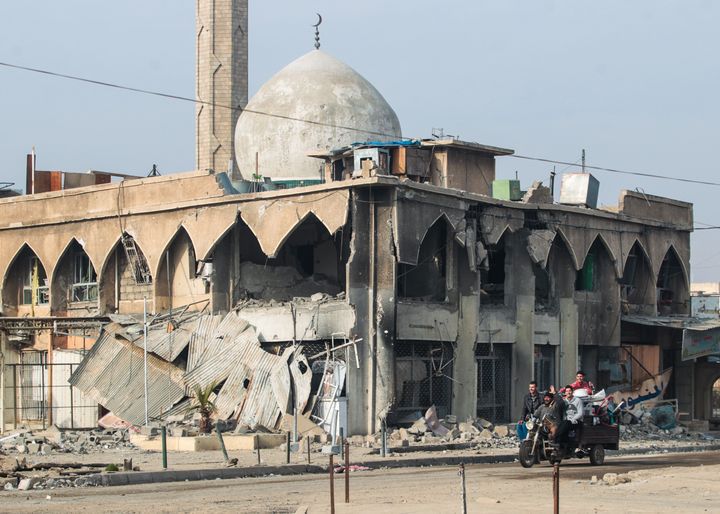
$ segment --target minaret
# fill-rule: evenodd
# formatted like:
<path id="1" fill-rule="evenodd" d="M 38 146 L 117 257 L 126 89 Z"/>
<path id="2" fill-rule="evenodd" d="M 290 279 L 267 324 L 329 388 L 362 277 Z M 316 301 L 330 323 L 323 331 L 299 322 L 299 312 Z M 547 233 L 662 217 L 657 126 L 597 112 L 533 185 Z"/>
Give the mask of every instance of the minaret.
<path id="1" fill-rule="evenodd" d="M 231 160 L 234 178 L 239 176 L 234 156 L 234 130 L 241 109 L 246 106 L 248 99 L 248 0 L 196 0 L 196 98 L 203 103 L 196 104 L 196 168 L 227 172 Z"/>

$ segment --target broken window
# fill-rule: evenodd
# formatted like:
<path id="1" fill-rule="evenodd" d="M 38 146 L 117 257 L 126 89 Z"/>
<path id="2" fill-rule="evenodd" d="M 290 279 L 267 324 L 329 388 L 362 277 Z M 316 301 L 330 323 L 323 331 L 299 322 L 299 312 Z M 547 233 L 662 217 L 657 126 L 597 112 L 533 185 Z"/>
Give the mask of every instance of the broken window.
<path id="1" fill-rule="evenodd" d="M 510 405 L 510 399 L 512 348 L 512 344 L 497 344 L 483 343 L 476 346 L 477 378 L 477 396 L 476 411 L 478 416 L 495 423 L 500 422 L 507 422 L 511 420 Z"/>
<path id="2" fill-rule="evenodd" d="M 26 267 L 23 279 L 22 304 L 27 305 L 45 305 L 49 303 L 49 293 L 48 280 L 44 269 L 37 256 L 31 256 L 26 259 Z"/>
<path id="3" fill-rule="evenodd" d="M 440 302 L 445 301 L 447 290 L 446 278 L 447 240 L 447 222 L 442 218 L 433 224 L 426 234 L 420 247 L 417 265 L 400 263 L 398 267 L 397 286 L 399 298 Z"/>
<path id="4" fill-rule="evenodd" d="M 71 302 L 89 302 L 96 301 L 98 291 L 97 276 L 94 268 L 87 254 L 83 252 L 74 254 L 73 283 L 71 289 Z"/>
<path id="5" fill-rule="evenodd" d="M 484 265 L 481 269 L 481 304 L 500 305 L 504 304 L 505 282 L 505 239 L 503 235 L 496 245 L 491 245 L 487 246 L 487 258 Z"/>
<path id="6" fill-rule="evenodd" d="M 448 343 L 414 341 L 403 341 L 395 343 L 395 391 L 396 403 L 394 413 L 400 419 L 404 413 L 419 411 L 423 413 L 434 404 L 439 417 L 444 417 L 452 412 L 452 390 L 454 351 L 452 345 Z"/>

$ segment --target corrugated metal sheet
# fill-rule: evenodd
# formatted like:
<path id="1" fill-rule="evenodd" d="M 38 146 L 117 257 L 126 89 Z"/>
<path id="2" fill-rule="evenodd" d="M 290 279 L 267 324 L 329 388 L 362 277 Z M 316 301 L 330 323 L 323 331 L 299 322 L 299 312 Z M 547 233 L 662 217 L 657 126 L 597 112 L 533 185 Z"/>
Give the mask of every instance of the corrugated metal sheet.
<path id="1" fill-rule="evenodd" d="M 226 316 L 196 315 L 175 318 L 172 331 L 167 333 L 167 324 L 159 323 L 151 329 L 148 335 L 149 393 L 149 415 L 154 418 L 174 413 L 187 404 L 195 386 L 205 387 L 214 382 L 223 385 L 216 395 L 217 417 L 221 419 L 237 418 L 239 423 L 251 426 L 261 425 L 267 428 L 275 428 L 281 416 L 288 408 L 292 376 L 288 363 L 296 350 L 288 347 L 281 357 L 261 349 L 255 329 L 233 311 Z M 143 349 L 142 323 L 126 325 L 127 319 L 117 318 L 118 322 L 108 324 L 86 358 L 72 376 L 69 381 L 91 398 L 133 424 L 144 423 Z M 299 369 L 293 369 L 299 405 L 304 406 L 308 400 L 310 372 L 303 374 Z M 189 345 L 187 367 L 185 371 L 167 361 L 174 359 Z M 299 356 L 292 364 L 302 361 L 307 369 L 307 359 Z"/>
<path id="2" fill-rule="evenodd" d="M 186 367 L 188 371 L 193 370 L 199 362 L 201 356 L 212 339 L 218 326 L 224 317 L 220 315 L 210 315 L 201 317 L 195 331 L 190 340 L 189 345 L 188 359 Z"/>
<path id="3" fill-rule="evenodd" d="M 143 350 L 124 339 L 115 337 L 116 324 L 109 324 L 109 330 L 104 330 L 92 349 L 68 381 L 82 391 L 85 395 L 107 408 L 120 417 L 135 425 L 144 423 L 144 369 Z M 158 418 L 185 396 L 182 370 L 152 354 L 148 354 L 148 411 L 150 418 Z"/>

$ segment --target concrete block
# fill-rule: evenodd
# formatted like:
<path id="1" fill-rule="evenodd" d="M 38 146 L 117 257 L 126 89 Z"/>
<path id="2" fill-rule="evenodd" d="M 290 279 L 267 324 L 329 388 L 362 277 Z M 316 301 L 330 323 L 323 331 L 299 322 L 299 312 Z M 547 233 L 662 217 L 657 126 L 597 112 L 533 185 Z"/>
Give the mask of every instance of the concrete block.
<path id="1" fill-rule="evenodd" d="M 603 477 L 603 482 L 608 485 L 612 486 L 617 484 L 618 482 L 618 474 L 616 473 L 606 473 Z"/>
<path id="2" fill-rule="evenodd" d="M 458 428 L 454 428 L 448 432 L 445 436 L 446 441 L 451 441 L 460 437 L 461 433 L 461 432 Z"/>
<path id="3" fill-rule="evenodd" d="M 40 444 L 36 443 L 33 442 L 33 443 L 26 444 L 28 453 L 33 454 L 39 453 L 41 447 Z"/>
<path id="4" fill-rule="evenodd" d="M 400 440 L 403 441 L 409 441 L 411 437 L 407 429 L 403 428 L 399 429 Z"/>
<path id="5" fill-rule="evenodd" d="M 508 437 L 509 433 L 509 431 L 507 425 L 499 425 L 494 428 L 494 434 L 499 437 Z"/>
<path id="6" fill-rule="evenodd" d="M 477 428 L 473 423 L 469 422 L 462 422 L 458 425 L 458 429 L 463 433 L 478 434 L 480 433 L 480 429 Z"/>
<path id="7" fill-rule="evenodd" d="M 39 479 L 34 477 L 30 478 L 28 478 L 20 480 L 17 486 L 18 490 L 30 490 L 37 483 Z"/>
<path id="8" fill-rule="evenodd" d="M 487 440 L 492 439 L 495 437 L 493 432 L 489 430 L 483 430 L 483 431 L 479 433 L 476 437 Z"/>

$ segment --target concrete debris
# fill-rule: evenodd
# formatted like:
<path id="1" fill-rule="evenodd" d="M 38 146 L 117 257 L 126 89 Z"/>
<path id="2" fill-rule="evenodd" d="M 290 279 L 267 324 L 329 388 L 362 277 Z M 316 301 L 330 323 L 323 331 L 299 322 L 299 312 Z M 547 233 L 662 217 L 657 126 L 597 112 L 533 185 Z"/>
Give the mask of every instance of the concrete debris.
<path id="1" fill-rule="evenodd" d="M 602 483 L 609 486 L 613 486 L 625 483 L 631 482 L 631 478 L 628 474 L 606 473 L 603 477 Z"/>
<path id="2" fill-rule="evenodd" d="M 664 441 L 676 440 L 680 441 L 695 440 L 710 440 L 715 438 L 713 436 L 699 432 L 692 432 L 682 425 L 676 425 L 672 428 L 666 429 L 661 428 L 656 425 L 657 417 L 653 415 L 653 410 L 636 409 L 631 413 L 625 411 L 622 415 L 620 427 L 620 437 L 622 441 L 645 441 L 649 440 Z"/>
<path id="3" fill-rule="evenodd" d="M 449 415 L 441 420 L 437 419 L 436 410 L 432 406 L 422 418 L 418 419 L 408 428 L 400 428 L 387 431 L 389 445 L 395 450 L 409 447 L 434 446 L 445 447 L 449 449 L 466 448 L 516 448 L 519 442 L 513 429 L 507 425 L 495 425 L 487 420 L 480 418 L 473 418 L 458 423 L 456 415 Z M 377 433 L 373 436 L 369 436 L 365 439 L 358 437 L 351 438 L 350 443 L 357 446 L 371 446 L 378 448 L 381 444 L 381 434 Z"/>
<path id="4" fill-rule="evenodd" d="M 132 449 L 136 447 L 129 440 L 129 434 L 127 429 L 101 429 L 89 430 L 60 430 L 51 428 L 45 431 L 27 432 L 21 434 L 3 444 L 2 450 L 10 454 L 48 455 L 55 453 L 87 454 L 120 449 Z M 19 440 L 20 444 L 11 444 Z"/>
<path id="5" fill-rule="evenodd" d="M 543 186 L 542 181 L 534 181 L 530 188 L 526 192 L 522 198 L 522 203 L 545 204 L 553 204 L 553 199 L 549 187 Z"/>
<path id="6" fill-rule="evenodd" d="M 309 297 L 312 302 L 322 301 L 326 295 L 334 296 L 341 292 L 341 288 L 319 275 L 314 275 L 310 277 L 303 277 L 294 267 L 284 266 L 267 266 L 250 262 L 243 262 L 240 271 L 244 288 L 244 297 L 248 299 L 263 300 L 290 301 L 296 298 L 305 298 Z"/>

